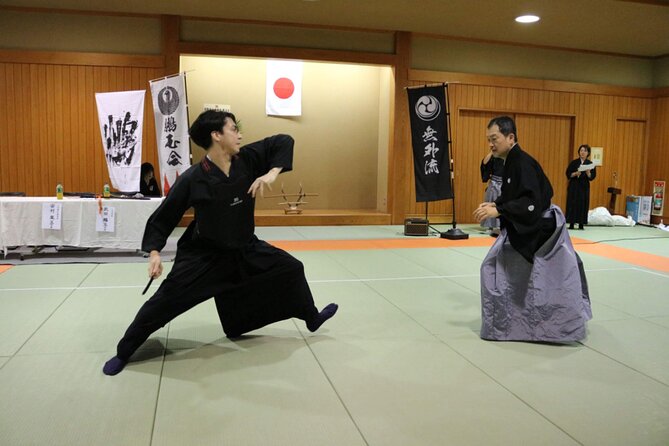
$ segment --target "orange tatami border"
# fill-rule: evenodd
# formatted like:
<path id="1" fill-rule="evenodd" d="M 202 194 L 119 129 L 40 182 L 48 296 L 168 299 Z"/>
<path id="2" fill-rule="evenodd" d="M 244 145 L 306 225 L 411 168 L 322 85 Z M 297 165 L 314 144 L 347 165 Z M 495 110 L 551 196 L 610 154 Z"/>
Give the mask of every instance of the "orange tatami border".
<path id="1" fill-rule="evenodd" d="M 0 274 L 1 274 L 6 271 L 13 267 L 11 266 L 13 265 L 0 265 Z"/>
<path id="2" fill-rule="evenodd" d="M 495 240 L 489 237 L 475 237 L 464 240 L 452 240 L 437 238 L 418 238 L 355 240 L 310 240 L 288 241 L 270 241 L 272 245 L 287 251 L 365 250 L 378 249 L 429 248 L 480 247 L 491 247 Z M 576 250 L 650 269 L 669 273 L 669 257 L 660 256 L 605 244 L 594 243 L 590 240 L 571 237 L 572 242 Z"/>
<path id="3" fill-rule="evenodd" d="M 437 238 L 426 238 L 359 240 L 309 240 L 287 241 L 269 241 L 267 242 L 281 249 L 288 251 L 342 250 L 396 249 L 407 248 L 442 248 L 465 247 L 481 247 L 492 246 L 494 240 L 490 238 L 477 237 L 463 240 L 452 240 Z"/>
<path id="4" fill-rule="evenodd" d="M 658 271 L 669 272 L 669 257 L 665 257 L 653 254 L 644 253 L 630 249 L 599 243 L 593 245 L 592 241 L 578 238 L 572 238 L 572 241 L 575 245 L 576 250 L 580 252 L 584 252 L 635 265 Z"/>
<path id="5" fill-rule="evenodd" d="M 487 237 L 476 237 L 463 240 L 452 240 L 437 238 L 419 238 L 356 240 L 310 240 L 288 241 L 270 241 L 272 245 L 287 251 L 312 251 L 390 249 L 415 248 L 445 248 L 468 247 L 491 247 L 495 239 Z M 669 273 L 669 257 L 666 257 L 600 243 L 594 243 L 589 240 L 577 238 L 571 238 L 576 250 L 658 271 Z M 0 274 L 10 269 L 13 265 L 0 265 Z"/>

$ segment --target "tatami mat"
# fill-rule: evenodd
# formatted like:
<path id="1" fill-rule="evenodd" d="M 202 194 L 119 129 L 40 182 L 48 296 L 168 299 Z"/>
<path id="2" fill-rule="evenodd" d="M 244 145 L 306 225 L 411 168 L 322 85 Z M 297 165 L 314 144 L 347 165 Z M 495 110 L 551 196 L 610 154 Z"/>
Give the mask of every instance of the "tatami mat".
<path id="1" fill-rule="evenodd" d="M 36 334 L 43 325 L 52 315 L 61 304 L 65 301 L 72 291 L 68 290 L 43 290 L 18 291 L 0 290 L 0 356 L 10 356 L 16 354 L 32 336 Z"/>
<path id="2" fill-rule="evenodd" d="M 140 294 L 147 281 L 147 263 L 21 264 L 0 272 L 0 445 L 290 445 L 422 445 L 669 445 L 669 270 L 669 234 L 649 228 L 590 228 L 570 233 L 587 270 L 594 315 L 584 342 L 564 345 L 482 341 L 477 334 L 480 326 L 480 263 L 494 240 L 472 225 L 463 227 L 472 237 L 462 242 L 401 236 L 401 226 L 258 228 L 259 236 L 287 249 L 303 262 L 317 306 L 338 302 L 341 311 L 316 333 L 310 333 L 302 320 L 286 320 L 229 341 L 221 329 L 213 299 L 191 310 L 155 333 L 121 374 L 109 378 L 100 372 L 103 362 L 114 354 L 116 343 L 146 297 Z"/>
<path id="3" fill-rule="evenodd" d="M 589 348 L 578 344 L 571 346 L 559 346 L 522 343 L 505 343 L 483 342 L 470 335 L 440 338 L 487 374 L 501 386 L 531 407 L 582 445 L 664 445 L 669 437 L 669 426 L 666 422 L 669 408 L 669 387 L 630 367 Z M 597 324 L 593 323 L 590 331 L 597 329 Z"/>
<path id="4" fill-rule="evenodd" d="M 114 381 L 101 374 L 100 366 L 109 354 L 68 353 L 64 354 L 52 354 L 16 356 L 4 365 L 0 372 L 0 445 L 150 445 L 151 441 L 157 397 L 161 378 L 162 358 L 133 365 L 133 373 L 119 375 Z"/>

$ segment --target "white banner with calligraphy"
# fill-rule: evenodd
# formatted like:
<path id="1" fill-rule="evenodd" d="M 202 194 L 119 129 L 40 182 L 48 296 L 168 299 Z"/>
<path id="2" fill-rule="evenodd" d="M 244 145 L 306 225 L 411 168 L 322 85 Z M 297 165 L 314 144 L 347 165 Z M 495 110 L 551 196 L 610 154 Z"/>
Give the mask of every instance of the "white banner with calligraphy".
<path id="1" fill-rule="evenodd" d="M 102 142 L 112 186 L 121 192 L 130 193 L 139 191 L 141 160 L 144 102 L 145 90 L 135 91 L 100 93 L 95 93 Z"/>
<path id="2" fill-rule="evenodd" d="M 185 76 L 185 72 L 180 74 L 160 80 L 150 82 L 155 122 L 159 160 L 159 182 L 163 195 L 167 194 L 179 175 L 190 167 L 190 150 L 188 130 L 188 119 Z"/>

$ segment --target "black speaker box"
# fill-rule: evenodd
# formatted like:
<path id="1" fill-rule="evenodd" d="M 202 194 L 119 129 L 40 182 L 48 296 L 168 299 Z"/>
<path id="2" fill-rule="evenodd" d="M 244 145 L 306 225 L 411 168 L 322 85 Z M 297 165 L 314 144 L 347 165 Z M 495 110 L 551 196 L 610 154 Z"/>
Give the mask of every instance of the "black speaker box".
<path id="1" fill-rule="evenodd" d="M 429 230 L 429 224 L 428 220 L 424 219 L 416 218 L 406 218 L 404 224 L 404 236 L 428 236 Z"/>

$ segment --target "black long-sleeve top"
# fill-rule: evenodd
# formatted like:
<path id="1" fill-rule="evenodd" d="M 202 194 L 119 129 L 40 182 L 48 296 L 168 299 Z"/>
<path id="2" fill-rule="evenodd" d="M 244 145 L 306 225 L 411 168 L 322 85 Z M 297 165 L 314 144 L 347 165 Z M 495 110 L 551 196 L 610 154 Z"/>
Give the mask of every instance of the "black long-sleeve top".
<path id="1" fill-rule="evenodd" d="M 480 168 L 482 181 L 483 183 L 487 183 L 493 175 L 495 176 L 502 177 L 504 170 L 504 160 L 500 158 L 491 157 L 487 163 L 481 162 Z"/>
<path id="2" fill-rule="evenodd" d="M 495 203 L 500 216 L 501 227 L 507 228 L 510 242 L 516 250 L 529 256 L 537 249 L 540 241 L 542 225 L 541 219 L 544 212 L 550 207 L 553 190 L 551 185 L 543 170 L 537 161 L 521 149 L 519 145 L 515 145 L 509 152 L 505 161 L 501 192 Z"/>
<path id="3" fill-rule="evenodd" d="M 195 218 L 187 232 L 191 238 L 210 246 L 225 249 L 239 248 L 247 244 L 254 236 L 254 199 L 247 191 L 256 179 L 275 167 L 281 167 L 283 173 L 292 170 L 294 140 L 291 136 L 279 134 L 247 145 L 241 148 L 239 154 L 233 158 L 228 176 L 206 157 L 199 163 L 192 166 L 177 179 L 163 202 L 148 219 L 142 243 L 142 250 L 148 252 L 155 250 L 159 251 L 165 246 L 167 239 L 181 219 L 186 210 L 193 206 L 195 213 Z"/>
<path id="4" fill-rule="evenodd" d="M 577 177 L 571 177 L 572 173 L 577 172 L 579 167 L 583 164 L 586 165 L 590 165 L 594 163 L 590 160 L 586 159 L 583 161 L 579 158 L 571 161 L 568 166 L 565 172 L 566 177 L 569 181 L 569 187 L 573 187 L 572 184 L 578 184 L 581 189 L 589 191 L 589 183 L 596 178 L 596 168 L 591 169 L 589 178 L 585 171 L 581 172 L 581 175 Z"/>
<path id="5" fill-rule="evenodd" d="M 140 179 L 140 192 L 143 196 L 148 197 L 160 197 L 161 195 L 160 189 L 157 182 L 155 178 L 151 178 L 148 184 L 143 180 L 145 179 Z"/>

